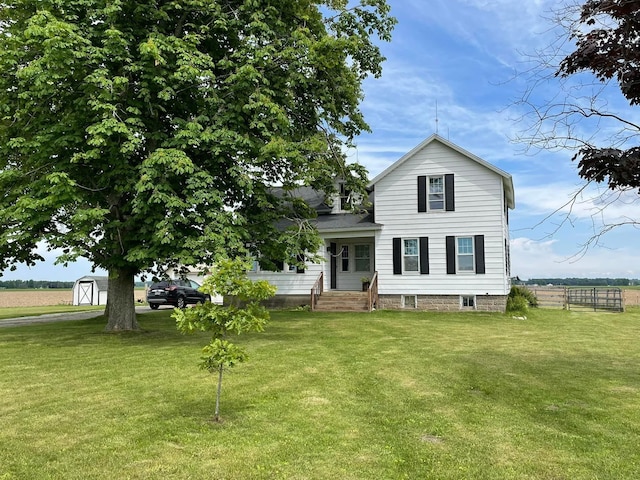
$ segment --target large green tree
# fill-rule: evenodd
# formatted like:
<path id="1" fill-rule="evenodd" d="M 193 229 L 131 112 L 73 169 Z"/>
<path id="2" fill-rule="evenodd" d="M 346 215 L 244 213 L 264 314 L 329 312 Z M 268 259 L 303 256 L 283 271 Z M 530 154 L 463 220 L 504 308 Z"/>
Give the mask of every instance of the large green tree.
<path id="1" fill-rule="evenodd" d="M 36 250 L 43 243 L 52 249 L 62 249 L 61 263 L 83 256 L 109 272 L 108 331 L 137 329 L 133 296 L 133 276 L 179 265 L 212 264 L 218 254 L 236 255 L 246 249 L 267 252 L 269 258 L 292 259 L 319 246 L 316 232 L 304 221 L 313 215 L 296 197 L 296 187 L 306 184 L 331 193 L 334 176 L 344 177 L 352 191 L 362 191 L 366 182 L 366 170 L 346 162 L 343 150 L 367 126 L 359 108 L 362 81 L 369 75 L 380 76 L 383 58 L 375 40 L 389 40 L 394 23 L 385 0 L 205 0 L 5 0 L 0 15 L 0 271 L 20 263 L 32 264 L 42 258 Z M 275 229 L 276 219 L 295 220 L 287 231 Z M 283 195 L 273 195 L 273 185 L 282 186 Z"/>

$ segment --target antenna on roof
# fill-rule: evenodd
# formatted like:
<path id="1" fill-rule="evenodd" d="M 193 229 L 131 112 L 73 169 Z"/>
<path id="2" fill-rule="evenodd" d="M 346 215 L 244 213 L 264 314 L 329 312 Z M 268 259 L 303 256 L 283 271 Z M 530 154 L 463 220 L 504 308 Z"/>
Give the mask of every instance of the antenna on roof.
<path id="1" fill-rule="evenodd" d="M 438 121 L 439 123 L 438 114 L 438 103 L 436 99 L 435 110 L 436 115 L 435 117 L 435 121 L 436 127 L 435 132 L 437 136 L 438 133 Z"/>

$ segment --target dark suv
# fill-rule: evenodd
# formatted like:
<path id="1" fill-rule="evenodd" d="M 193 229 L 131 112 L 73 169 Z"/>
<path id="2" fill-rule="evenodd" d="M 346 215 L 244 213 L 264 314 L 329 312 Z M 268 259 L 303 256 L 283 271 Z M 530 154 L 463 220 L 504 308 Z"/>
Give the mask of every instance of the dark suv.
<path id="1" fill-rule="evenodd" d="M 147 292 L 147 301 L 151 309 L 158 309 L 160 305 L 171 305 L 175 307 L 183 309 L 189 304 L 203 303 L 211 300 L 210 296 L 199 291 L 200 284 L 188 279 L 181 280 L 169 280 L 157 282 L 152 284 Z"/>

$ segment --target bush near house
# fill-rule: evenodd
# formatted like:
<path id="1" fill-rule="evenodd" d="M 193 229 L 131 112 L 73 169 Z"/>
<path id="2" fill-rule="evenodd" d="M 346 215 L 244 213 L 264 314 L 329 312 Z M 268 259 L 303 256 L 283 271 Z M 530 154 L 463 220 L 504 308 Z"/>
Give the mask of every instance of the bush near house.
<path id="1" fill-rule="evenodd" d="M 506 313 L 524 313 L 531 307 L 538 307 L 538 302 L 535 294 L 523 286 L 517 286 L 513 285 L 507 298 Z"/>

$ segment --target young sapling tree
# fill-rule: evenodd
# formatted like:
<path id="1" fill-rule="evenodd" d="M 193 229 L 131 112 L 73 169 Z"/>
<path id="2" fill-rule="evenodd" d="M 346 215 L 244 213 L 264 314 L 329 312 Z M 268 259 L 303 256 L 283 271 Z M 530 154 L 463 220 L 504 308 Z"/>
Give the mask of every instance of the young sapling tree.
<path id="1" fill-rule="evenodd" d="M 248 278 L 247 273 L 251 266 L 247 258 L 219 259 L 212 275 L 206 278 L 200 288 L 201 291 L 212 296 L 221 294 L 225 300 L 224 306 L 208 302 L 185 310 L 175 309 L 173 317 L 176 321 L 178 330 L 186 335 L 198 331 L 209 331 L 212 335 L 210 343 L 203 348 L 200 367 L 218 376 L 214 421 L 220 422 L 220 404 L 223 370 L 245 361 L 248 357 L 244 349 L 229 341 L 227 337 L 248 332 L 262 332 L 269 319 L 269 311 L 260 303 L 275 294 L 276 287 L 265 281 L 253 281 Z"/>

